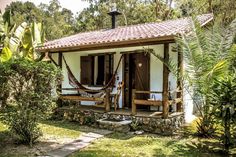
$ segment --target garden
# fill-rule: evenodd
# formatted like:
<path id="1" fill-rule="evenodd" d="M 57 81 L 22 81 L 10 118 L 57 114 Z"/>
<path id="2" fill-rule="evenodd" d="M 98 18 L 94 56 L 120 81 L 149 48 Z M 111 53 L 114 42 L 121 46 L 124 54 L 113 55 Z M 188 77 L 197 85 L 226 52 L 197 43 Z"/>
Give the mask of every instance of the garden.
<path id="1" fill-rule="evenodd" d="M 170 62 L 166 64 L 171 72 L 176 73 L 176 77 L 182 78 L 184 90 L 188 91 L 198 112 L 198 118 L 191 123 L 183 126 L 174 134 L 170 136 L 163 136 L 146 132 L 131 131 L 127 133 L 116 132 L 112 131 L 102 137 L 91 142 L 83 149 L 75 151 L 68 156 L 105 157 L 115 156 L 119 157 L 148 156 L 194 156 L 232 156 L 236 155 L 236 19 L 232 19 L 222 25 L 218 23 L 217 19 L 204 29 L 200 26 L 194 15 L 192 15 L 191 30 L 191 34 L 182 34 L 176 37 L 177 46 L 176 51 L 180 49 L 183 53 L 186 64 L 185 71 L 181 77 L 177 73 L 177 64 Z M 45 39 L 45 28 L 43 24 L 35 21 L 27 21 L 20 24 L 12 24 L 11 11 L 3 15 L 5 16 L 0 15 L 0 109 L 0 156 L 44 156 L 49 152 L 77 140 L 83 135 L 90 133 L 102 134 L 104 130 L 66 120 L 59 120 L 55 118 L 56 110 L 58 107 L 58 98 L 60 94 L 57 89 L 63 79 L 61 69 L 52 63 L 45 60 L 46 54 L 38 52 L 37 49 L 43 46 Z M 158 60 L 164 61 L 163 57 L 153 54 Z"/>

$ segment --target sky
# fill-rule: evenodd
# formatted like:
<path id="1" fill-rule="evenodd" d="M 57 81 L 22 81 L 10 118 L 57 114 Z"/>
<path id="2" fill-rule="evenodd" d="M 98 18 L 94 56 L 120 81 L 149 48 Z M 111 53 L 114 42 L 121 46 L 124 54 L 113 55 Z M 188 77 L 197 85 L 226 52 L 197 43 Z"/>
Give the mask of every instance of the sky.
<path id="1" fill-rule="evenodd" d="M 59 0 L 62 7 L 65 8 L 69 9 L 70 10 L 75 14 L 78 12 L 82 11 L 85 8 L 89 6 L 88 2 L 85 2 L 81 0 Z M 41 3 L 49 4 L 50 0 L 19 0 L 24 2 L 28 1 L 32 2 L 36 5 L 39 5 Z M 3 12 L 3 9 L 13 1 L 17 1 L 15 0 L 0 0 L 0 8 Z"/>

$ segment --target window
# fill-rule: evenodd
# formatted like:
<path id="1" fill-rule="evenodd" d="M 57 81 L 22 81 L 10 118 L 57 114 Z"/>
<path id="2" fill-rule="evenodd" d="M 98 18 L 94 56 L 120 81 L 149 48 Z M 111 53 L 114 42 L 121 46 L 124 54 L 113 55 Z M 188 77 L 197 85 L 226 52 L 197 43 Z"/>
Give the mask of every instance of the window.
<path id="1" fill-rule="evenodd" d="M 81 83 L 87 85 L 96 85 L 101 86 L 107 84 L 111 78 L 113 74 L 113 54 L 103 54 L 101 55 L 82 56 L 81 57 Z"/>

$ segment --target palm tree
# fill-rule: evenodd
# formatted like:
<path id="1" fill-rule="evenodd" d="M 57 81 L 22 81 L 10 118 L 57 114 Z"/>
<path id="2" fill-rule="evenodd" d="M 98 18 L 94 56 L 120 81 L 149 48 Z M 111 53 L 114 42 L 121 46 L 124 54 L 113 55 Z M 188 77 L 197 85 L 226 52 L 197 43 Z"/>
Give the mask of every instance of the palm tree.
<path id="1" fill-rule="evenodd" d="M 235 54 L 230 53 L 233 44 L 233 40 L 235 36 L 236 30 L 236 19 L 226 28 L 221 28 L 216 25 L 211 26 L 213 27 L 202 28 L 196 20 L 191 21 L 192 30 L 192 34 L 182 34 L 177 40 L 177 42 L 182 48 L 186 64 L 184 77 L 187 81 L 188 86 L 185 86 L 185 88 L 191 87 L 188 90 L 192 96 L 195 104 L 198 108 L 201 116 L 200 120 L 198 123 L 198 134 L 205 136 L 211 136 L 215 131 L 213 114 L 214 116 L 214 110 L 211 106 L 209 99 L 209 93 L 212 93 L 212 86 L 215 80 L 230 73 L 229 68 L 230 62 L 235 55 Z"/>

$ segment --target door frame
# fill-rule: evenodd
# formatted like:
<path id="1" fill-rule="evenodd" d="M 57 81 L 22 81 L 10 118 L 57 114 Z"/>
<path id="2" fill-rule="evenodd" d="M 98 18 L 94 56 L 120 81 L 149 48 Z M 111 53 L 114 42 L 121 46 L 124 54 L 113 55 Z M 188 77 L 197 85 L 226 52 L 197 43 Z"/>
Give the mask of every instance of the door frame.
<path id="1" fill-rule="evenodd" d="M 147 65 L 148 67 L 148 86 L 150 90 L 151 86 L 150 88 L 151 82 L 150 84 L 151 77 L 150 79 L 151 75 L 150 76 L 151 68 L 151 54 L 149 53 L 147 53 L 148 61 Z M 141 53 L 145 53 L 145 51 L 143 50 L 137 50 L 133 51 L 129 51 L 121 52 L 119 53 L 123 55 L 136 54 Z M 125 55 L 122 62 L 122 79 L 124 82 L 125 84 L 125 67 L 126 69 L 125 64 Z M 124 88 L 122 90 L 122 108 L 125 108 L 125 85 Z M 129 107 L 132 108 L 132 105 Z M 147 51 L 151 50 L 153 49 L 150 49 Z M 132 89 L 130 89 L 131 91 L 132 92 Z M 130 94 L 132 95 L 132 93 Z M 129 72 L 130 74 L 130 71 Z"/>

